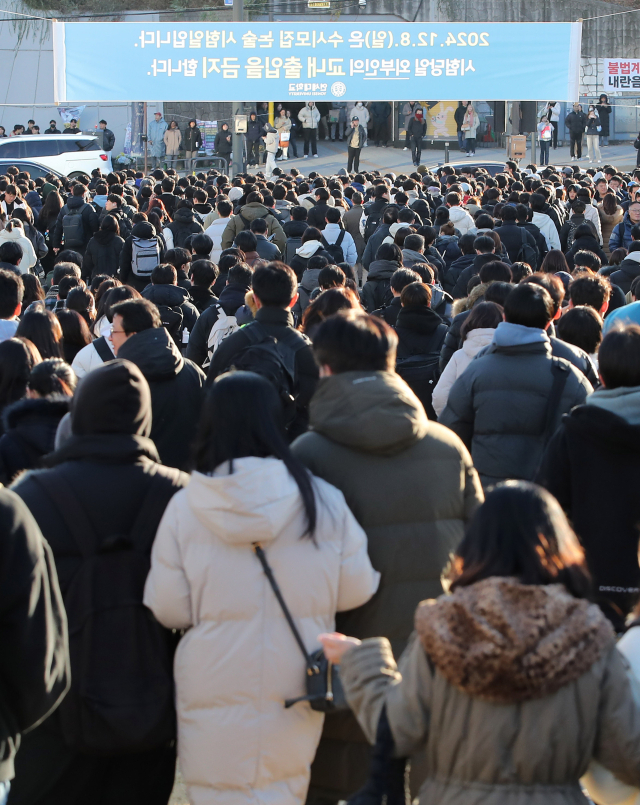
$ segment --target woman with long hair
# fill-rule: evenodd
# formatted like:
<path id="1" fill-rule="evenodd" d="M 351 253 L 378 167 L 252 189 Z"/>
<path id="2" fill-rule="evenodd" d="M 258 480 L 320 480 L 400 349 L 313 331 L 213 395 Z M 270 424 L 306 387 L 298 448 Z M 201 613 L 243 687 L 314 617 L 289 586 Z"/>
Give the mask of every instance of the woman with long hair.
<path id="1" fill-rule="evenodd" d="M 68 364 L 72 363 L 79 351 L 91 343 L 92 341 L 91 333 L 87 322 L 80 313 L 75 310 L 65 308 L 55 312 L 61 326 L 63 335 L 62 343 L 64 359 Z"/>
<path id="2" fill-rule="evenodd" d="M 62 198 L 59 192 L 54 189 L 47 194 L 35 225 L 39 232 L 43 234 L 46 246 L 48 247 L 48 253 L 41 261 L 43 268 L 46 273 L 53 269 L 55 257 L 53 250 L 53 234 L 58 217 L 64 205 Z"/>
<path id="3" fill-rule="evenodd" d="M 357 295 L 352 289 L 345 287 L 329 288 L 320 294 L 308 305 L 303 314 L 299 330 L 313 340 L 313 336 L 322 322 L 339 311 L 348 309 L 363 310 Z"/>
<path id="4" fill-rule="evenodd" d="M 40 302 L 44 303 L 45 292 L 41 285 L 38 277 L 33 274 L 23 274 L 21 276 L 24 288 L 24 293 L 22 301 L 22 316 L 30 305 L 35 302 Z"/>
<path id="5" fill-rule="evenodd" d="M 62 339 L 62 331 L 59 321 L 53 312 L 46 309 L 35 309 L 25 313 L 20 322 L 16 331 L 16 336 L 26 338 L 34 344 L 43 359 L 54 358 L 63 358 Z"/>
<path id="6" fill-rule="evenodd" d="M 188 630 L 176 650 L 175 674 L 180 766 L 193 802 L 225 801 L 229 805 L 271 801 L 284 805 L 302 805 L 306 799 L 310 769 L 322 731 L 323 717 L 304 701 L 285 709 L 284 701 L 305 695 L 305 661 L 255 551 L 262 551 L 308 652 L 317 650 L 320 625 L 333 623 L 336 612 L 363 605 L 376 590 L 379 578 L 368 559 L 365 535 L 336 488 L 312 476 L 293 455 L 286 440 L 282 402 L 272 383 L 255 373 L 238 371 L 220 376 L 213 384 L 205 401 L 195 452 L 195 468 L 188 488 L 176 494 L 168 506 L 156 536 L 143 601 L 166 628 Z"/>
<path id="7" fill-rule="evenodd" d="M 386 638 L 373 638 L 363 642 L 337 634 L 320 636 L 328 660 L 341 663 L 341 677 L 347 699 L 370 741 L 378 735 L 377 762 L 397 776 L 404 768 L 391 759 L 421 754 L 427 776 L 420 790 L 419 803 L 506 805 L 575 805 L 586 801 L 579 785 L 592 757 L 628 784 L 640 786 L 640 705 L 635 701 L 626 665 L 616 648 L 613 630 L 601 610 L 588 600 L 591 587 L 582 549 L 557 501 L 543 488 L 522 481 L 509 481 L 493 489 L 473 517 L 450 565 L 450 593 L 419 605 L 415 617 L 416 636 L 397 666 Z"/>
<path id="8" fill-rule="evenodd" d="M 570 270 L 563 252 L 558 249 L 552 249 L 545 255 L 540 268 L 541 273 L 554 274 L 560 272 L 570 273 Z"/>
<path id="9" fill-rule="evenodd" d="M 32 344 L 28 344 L 22 339 L 15 337 L 0 342 L 0 415 L 7 406 L 25 397 L 31 370 L 42 360 L 37 350 Z M 0 434 L 2 431 L 2 424 L 0 419 Z"/>

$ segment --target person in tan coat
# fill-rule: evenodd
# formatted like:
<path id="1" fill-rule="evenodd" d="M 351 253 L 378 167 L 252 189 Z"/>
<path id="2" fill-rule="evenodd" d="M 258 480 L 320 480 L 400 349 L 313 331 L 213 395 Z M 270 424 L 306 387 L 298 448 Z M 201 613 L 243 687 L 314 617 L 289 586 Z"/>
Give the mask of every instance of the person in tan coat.
<path id="1" fill-rule="evenodd" d="M 302 805 L 309 783 L 309 770 L 321 733 L 324 716 L 302 701 L 285 710 L 284 700 L 305 695 L 305 662 L 252 546 L 259 542 L 309 653 L 319 648 L 317 634 L 333 627 L 336 612 L 362 606 L 375 592 L 379 579 L 367 556 L 366 537 L 337 489 L 308 473 L 292 455 L 284 435 L 282 403 L 270 381 L 250 372 L 235 372 L 216 379 L 205 406 L 191 483 L 168 508 L 156 536 L 144 601 L 167 628 L 188 629 L 176 650 L 175 671 L 179 759 L 192 805 Z"/>
<path id="2" fill-rule="evenodd" d="M 418 801 L 424 805 L 578 805 L 586 802 L 579 782 L 593 758 L 626 785 L 640 785 L 640 708 L 626 664 L 615 645 L 613 630 L 600 609 L 587 601 L 590 588 L 583 552 L 557 501 L 545 490 L 527 482 L 509 481 L 493 490 L 475 516 L 450 566 L 451 594 L 419 604 L 415 619 L 415 635 L 397 666 L 387 641 L 377 638 L 361 642 L 338 635 L 321 636 L 327 658 L 342 662 L 340 671 L 347 698 L 369 738 L 388 736 L 398 758 L 417 753 L 427 765 Z"/>
<path id="3" fill-rule="evenodd" d="M 182 140 L 182 135 L 176 121 L 172 120 L 169 126 L 163 135 L 163 139 L 165 144 L 168 167 L 173 168 L 177 167 L 178 156 Z"/>

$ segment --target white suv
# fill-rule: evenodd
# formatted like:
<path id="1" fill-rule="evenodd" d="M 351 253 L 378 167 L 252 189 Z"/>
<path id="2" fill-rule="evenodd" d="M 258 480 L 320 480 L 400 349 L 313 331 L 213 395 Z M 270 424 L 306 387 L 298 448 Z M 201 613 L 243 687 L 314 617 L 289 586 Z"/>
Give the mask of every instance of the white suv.
<path id="1" fill-rule="evenodd" d="M 24 135 L 0 139 L 0 159 L 31 160 L 72 178 L 82 174 L 90 175 L 93 169 L 99 168 L 103 171 L 112 167 L 109 155 L 101 149 L 96 137 L 89 135 L 41 135 Z"/>

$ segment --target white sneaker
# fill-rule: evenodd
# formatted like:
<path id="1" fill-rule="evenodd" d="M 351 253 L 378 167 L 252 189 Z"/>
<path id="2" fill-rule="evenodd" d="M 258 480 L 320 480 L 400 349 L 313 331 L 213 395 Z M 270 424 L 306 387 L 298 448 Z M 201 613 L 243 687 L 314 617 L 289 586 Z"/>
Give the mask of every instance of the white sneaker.
<path id="1" fill-rule="evenodd" d="M 367 143 L 365 143 L 363 147 L 368 147 L 369 144 Z"/>
<path id="2" fill-rule="evenodd" d="M 308 158 L 308 155 L 304 155 L 303 158 L 306 159 Z"/>
<path id="3" fill-rule="evenodd" d="M 315 158 L 319 158 L 319 155 L 318 154 L 314 154 L 313 157 Z"/>
<path id="4" fill-rule="evenodd" d="M 408 147 L 404 147 L 403 150 L 403 151 L 407 151 L 409 150 Z"/>

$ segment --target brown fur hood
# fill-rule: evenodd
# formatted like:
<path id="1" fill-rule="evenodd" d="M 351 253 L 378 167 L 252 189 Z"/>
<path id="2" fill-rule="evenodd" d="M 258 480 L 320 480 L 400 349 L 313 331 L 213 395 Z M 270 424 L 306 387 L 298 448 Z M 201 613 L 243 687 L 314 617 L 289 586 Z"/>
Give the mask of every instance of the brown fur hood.
<path id="1" fill-rule="evenodd" d="M 450 684 L 471 696 L 503 704 L 508 704 L 548 696 L 580 677 L 613 645 L 613 630 L 598 607 L 570 595 L 563 585 L 525 585 L 512 578 L 493 577 L 456 590 L 453 594 L 421 603 L 416 613 L 416 630 L 431 661 Z"/>

